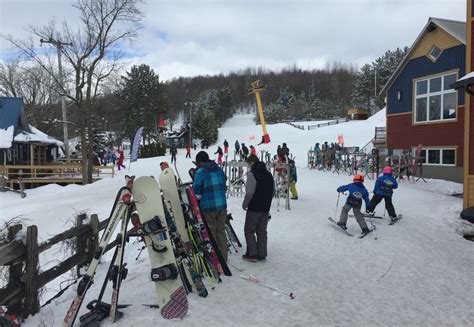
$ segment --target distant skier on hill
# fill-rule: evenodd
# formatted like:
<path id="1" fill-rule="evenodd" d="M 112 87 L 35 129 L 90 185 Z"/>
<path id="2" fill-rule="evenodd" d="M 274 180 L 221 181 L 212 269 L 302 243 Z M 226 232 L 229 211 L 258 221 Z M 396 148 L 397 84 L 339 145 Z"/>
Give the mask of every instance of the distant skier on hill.
<path id="1" fill-rule="evenodd" d="M 235 151 L 236 155 L 240 155 L 240 144 L 238 140 L 236 140 L 235 143 L 234 148 L 235 146 Z"/>
<path id="2" fill-rule="evenodd" d="M 392 175 L 393 171 L 392 167 L 386 166 L 383 170 L 383 175 L 377 178 L 373 192 L 374 194 L 366 211 L 368 213 L 373 213 L 376 207 L 381 201 L 383 198 L 385 201 L 385 207 L 392 221 L 396 220 L 397 216 L 392 202 L 393 190 L 398 188 L 398 184 L 396 180 Z"/>
<path id="3" fill-rule="evenodd" d="M 246 160 L 248 155 L 249 155 L 249 150 L 245 145 L 245 143 L 242 143 L 242 155 L 244 160 Z"/>
<path id="4" fill-rule="evenodd" d="M 223 153 L 222 149 L 219 145 L 218 148 L 216 152 L 213 154 L 217 154 L 218 156 L 218 165 L 220 166 L 222 165 L 222 161 Z"/>
<path id="5" fill-rule="evenodd" d="M 177 148 L 174 146 L 173 145 L 170 149 L 171 159 L 171 163 L 175 162 L 176 163 Z"/>
<path id="6" fill-rule="evenodd" d="M 225 139 L 223 143 L 224 147 L 224 153 L 227 154 L 228 152 L 229 144 L 226 139 Z"/>
<path id="7" fill-rule="evenodd" d="M 288 148 L 286 143 L 283 143 L 281 149 L 281 153 L 284 159 L 285 158 L 288 156 L 289 156 L 290 152 L 289 148 Z"/>
<path id="8" fill-rule="evenodd" d="M 369 198 L 369 194 L 363 183 L 364 181 L 364 176 L 360 174 L 356 174 L 353 179 L 353 183 L 346 185 L 341 186 L 336 189 L 339 193 L 348 191 L 349 193 L 346 202 L 341 211 L 340 218 L 337 225 L 344 229 L 347 229 L 346 225 L 349 211 L 352 209 L 358 223 L 362 230 L 362 235 L 369 233 L 370 231 L 361 212 L 362 200 L 366 201 L 365 202 L 366 208 L 368 208 L 370 203 Z"/>
<path id="9" fill-rule="evenodd" d="M 188 144 L 186 147 L 186 158 L 191 158 L 191 148 Z"/>

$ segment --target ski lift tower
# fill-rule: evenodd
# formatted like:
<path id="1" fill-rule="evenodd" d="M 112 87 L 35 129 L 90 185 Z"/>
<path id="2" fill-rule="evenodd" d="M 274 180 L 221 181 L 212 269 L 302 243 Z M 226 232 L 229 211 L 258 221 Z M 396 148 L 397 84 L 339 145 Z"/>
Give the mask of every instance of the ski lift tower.
<path id="1" fill-rule="evenodd" d="M 267 132 L 263 113 L 263 109 L 260 94 L 260 92 L 266 89 L 268 87 L 265 85 L 260 85 L 260 81 L 258 80 L 251 83 L 251 89 L 249 89 L 249 94 L 255 94 L 257 105 L 257 109 L 258 111 L 263 133 L 261 143 L 259 144 L 266 143 L 264 144 L 270 143 L 270 138 Z"/>

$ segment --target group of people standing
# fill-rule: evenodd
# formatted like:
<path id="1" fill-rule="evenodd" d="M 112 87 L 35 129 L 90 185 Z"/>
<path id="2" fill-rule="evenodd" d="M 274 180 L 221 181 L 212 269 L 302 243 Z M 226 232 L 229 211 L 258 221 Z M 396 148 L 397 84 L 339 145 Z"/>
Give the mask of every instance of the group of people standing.
<path id="1" fill-rule="evenodd" d="M 265 260 L 267 256 L 267 227 L 270 208 L 274 193 L 274 186 L 272 174 L 266 169 L 266 165 L 260 161 L 256 155 L 249 155 L 246 160 L 251 170 L 247 173 L 246 194 L 241 207 L 246 211 L 246 215 L 244 231 L 247 245 L 247 252 L 241 257 L 245 260 L 255 262 Z M 226 178 L 221 168 L 213 161 L 209 159 L 209 155 L 204 151 L 200 151 L 195 157 L 196 168 L 193 180 L 193 189 L 199 201 L 199 205 L 203 215 L 207 222 L 222 255 L 227 261 L 228 253 L 227 237 L 225 231 L 225 224 L 227 217 L 226 182 Z"/>

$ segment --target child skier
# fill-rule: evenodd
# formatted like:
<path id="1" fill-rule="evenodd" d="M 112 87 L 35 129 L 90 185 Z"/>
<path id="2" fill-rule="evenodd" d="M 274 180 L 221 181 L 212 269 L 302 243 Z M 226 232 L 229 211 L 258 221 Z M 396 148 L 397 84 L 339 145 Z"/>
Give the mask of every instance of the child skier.
<path id="1" fill-rule="evenodd" d="M 374 194 L 366 211 L 368 213 L 373 213 L 376 207 L 381 201 L 383 198 L 385 201 L 385 207 L 392 221 L 395 221 L 397 216 L 392 202 L 393 189 L 398 189 L 398 184 L 396 180 L 392 175 L 393 171 L 392 167 L 386 166 L 383 170 L 383 175 L 377 178 L 373 192 Z"/>
<path id="2" fill-rule="evenodd" d="M 364 180 L 364 176 L 360 174 L 356 174 L 353 179 L 353 183 L 346 185 L 341 186 L 337 188 L 337 192 L 343 192 L 348 191 L 349 193 L 347 200 L 341 211 L 340 218 L 337 225 L 346 230 L 346 224 L 348 217 L 348 212 L 352 209 L 358 223 L 362 230 L 362 236 L 372 231 L 368 228 L 364 218 L 361 212 L 362 200 L 366 201 L 365 202 L 366 208 L 370 207 L 369 206 L 369 194 L 367 190 L 363 184 Z"/>

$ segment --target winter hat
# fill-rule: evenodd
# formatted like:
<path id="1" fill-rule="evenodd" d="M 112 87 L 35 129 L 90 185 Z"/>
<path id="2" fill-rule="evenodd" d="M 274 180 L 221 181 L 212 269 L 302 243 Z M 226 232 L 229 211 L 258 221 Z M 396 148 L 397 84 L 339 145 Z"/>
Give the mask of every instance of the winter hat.
<path id="1" fill-rule="evenodd" d="M 255 163 L 259 162 L 259 158 L 255 155 L 251 155 L 247 158 L 246 162 L 249 163 Z"/>
<path id="2" fill-rule="evenodd" d="M 204 151 L 200 151 L 196 156 L 196 160 L 195 158 L 196 163 L 203 163 L 209 161 L 209 155 Z"/>
<path id="3" fill-rule="evenodd" d="M 169 164 L 166 162 L 164 161 L 160 163 L 160 168 L 163 170 L 167 168 L 169 168 Z"/>
<path id="4" fill-rule="evenodd" d="M 392 174 L 393 172 L 393 168 L 390 166 L 386 166 L 385 168 L 384 166 L 383 173 L 386 174 Z"/>

